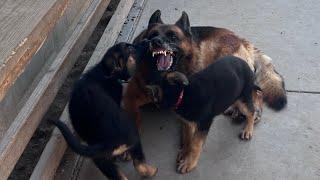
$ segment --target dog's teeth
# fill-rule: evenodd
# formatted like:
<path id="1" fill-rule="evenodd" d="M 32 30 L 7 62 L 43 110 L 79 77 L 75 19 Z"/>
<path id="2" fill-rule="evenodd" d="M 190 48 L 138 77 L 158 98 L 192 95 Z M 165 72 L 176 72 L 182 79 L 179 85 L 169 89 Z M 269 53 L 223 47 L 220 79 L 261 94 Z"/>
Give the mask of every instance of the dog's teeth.
<path id="1" fill-rule="evenodd" d="M 167 56 L 167 51 L 164 51 L 164 55 Z"/>
<path id="2" fill-rule="evenodd" d="M 152 57 L 154 57 L 155 53 L 156 52 L 152 52 Z"/>

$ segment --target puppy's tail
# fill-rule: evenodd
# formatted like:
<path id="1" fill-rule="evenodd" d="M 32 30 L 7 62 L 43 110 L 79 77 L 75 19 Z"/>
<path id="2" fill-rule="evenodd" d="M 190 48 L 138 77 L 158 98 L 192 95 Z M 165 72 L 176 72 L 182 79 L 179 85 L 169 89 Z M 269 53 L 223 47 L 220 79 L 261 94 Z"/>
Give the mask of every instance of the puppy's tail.
<path id="1" fill-rule="evenodd" d="M 61 132 L 70 148 L 76 153 L 83 156 L 90 157 L 104 156 L 105 157 L 111 156 L 111 153 L 105 151 L 106 147 L 105 146 L 100 144 L 94 145 L 85 145 L 80 142 L 73 134 L 66 124 L 58 120 L 54 120 L 56 121 L 51 121 Z"/>
<path id="2" fill-rule="evenodd" d="M 266 102 L 269 107 L 276 111 L 279 111 L 286 107 L 287 103 L 287 97 L 285 89 L 285 84 L 283 78 L 275 69 L 272 63 L 272 59 L 268 56 L 264 54 L 263 54 L 258 50 L 256 50 L 255 53 L 255 65 L 254 63 L 255 69 L 255 83 L 262 89 L 264 101 Z"/>

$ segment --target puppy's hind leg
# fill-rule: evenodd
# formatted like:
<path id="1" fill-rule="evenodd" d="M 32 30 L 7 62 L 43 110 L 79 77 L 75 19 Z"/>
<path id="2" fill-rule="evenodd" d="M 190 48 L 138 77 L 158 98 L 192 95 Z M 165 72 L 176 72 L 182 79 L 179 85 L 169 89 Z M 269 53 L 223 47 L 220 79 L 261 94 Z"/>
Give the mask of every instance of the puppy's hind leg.
<path id="1" fill-rule="evenodd" d="M 117 165 L 112 162 L 111 160 L 104 158 L 94 158 L 93 160 L 95 164 L 99 169 L 108 179 L 113 180 L 128 180 L 126 176 L 118 169 Z"/>
<path id="2" fill-rule="evenodd" d="M 154 176 L 157 172 L 157 168 L 153 167 L 154 166 L 148 165 L 145 161 L 145 157 L 142 148 L 141 144 L 140 142 L 135 145 L 129 150 L 132 158 L 133 159 L 133 163 L 135 168 L 141 176 L 146 177 L 150 177 Z"/>

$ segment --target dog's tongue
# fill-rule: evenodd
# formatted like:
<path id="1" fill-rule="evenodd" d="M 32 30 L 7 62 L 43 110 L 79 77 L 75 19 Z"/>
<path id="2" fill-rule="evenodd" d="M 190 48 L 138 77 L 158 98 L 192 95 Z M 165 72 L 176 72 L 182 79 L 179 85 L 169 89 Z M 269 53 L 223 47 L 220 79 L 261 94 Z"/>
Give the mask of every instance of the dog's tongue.
<path id="1" fill-rule="evenodd" d="M 164 56 L 165 55 L 160 55 L 159 57 L 158 55 L 157 66 L 158 70 L 168 70 L 170 68 L 171 64 L 170 60 L 171 61 L 170 55 Z"/>

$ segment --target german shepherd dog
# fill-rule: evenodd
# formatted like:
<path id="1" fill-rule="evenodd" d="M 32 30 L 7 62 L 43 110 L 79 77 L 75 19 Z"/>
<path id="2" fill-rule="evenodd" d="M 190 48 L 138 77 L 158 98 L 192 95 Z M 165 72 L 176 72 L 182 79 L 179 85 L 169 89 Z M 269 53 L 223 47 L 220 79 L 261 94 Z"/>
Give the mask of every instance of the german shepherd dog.
<path id="1" fill-rule="evenodd" d="M 278 74 L 271 62 L 271 58 L 264 54 L 245 39 L 240 38 L 231 31 L 226 29 L 206 26 L 201 26 L 191 27 L 188 16 L 184 11 L 179 20 L 174 24 L 164 24 L 161 18 L 161 12 L 158 10 L 152 14 L 149 21 L 148 28 L 142 31 L 135 39 L 133 43 L 135 44 L 145 39 L 152 41 L 151 46 L 152 57 L 148 61 L 157 61 L 157 71 L 165 72 L 174 71 L 179 71 L 189 76 L 205 68 L 214 62 L 220 57 L 231 55 L 236 56 L 244 60 L 249 66 L 254 73 L 255 77 L 255 83 L 262 89 L 263 95 L 255 97 L 262 97 L 268 106 L 277 111 L 279 111 L 285 107 L 287 103 L 287 99 L 283 77 Z M 147 65 L 141 63 L 137 66 L 137 70 L 128 85 L 128 90 L 123 99 L 123 106 L 136 120 L 137 124 L 140 124 L 140 118 L 139 107 L 150 102 L 145 93 L 144 86 L 154 80 L 150 80 L 148 73 L 153 73 L 147 69 Z M 259 120 L 261 116 L 263 103 L 256 109 L 260 112 L 256 119 Z M 235 108 L 232 114 L 238 114 Z M 255 104 L 259 104 L 260 99 L 257 99 Z"/>
<path id="2" fill-rule="evenodd" d="M 190 127 L 184 137 L 185 143 L 178 157 L 177 171 L 181 173 L 186 173 L 195 168 L 198 162 L 202 148 L 214 117 L 224 112 L 231 104 L 236 104 L 242 114 L 244 114 L 247 120 L 246 126 L 240 136 L 243 140 L 248 140 L 253 136 L 254 120 L 257 115 L 255 109 L 253 101 L 255 95 L 262 90 L 254 84 L 254 74 L 246 62 L 238 57 L 232 56 L 227 56 L 217 59 L 217 61 L 201 71 L 190 76 L 189 79 L 183 74 L 176 71 L 167 73 L 163 81 L 158 86 L 152 85 L 148 86 L 152 91 L 157 92 L 157 96 L 160 107 L 167 108 L 174 108 L 175 113 Z"/>
<path id="3" fill-rule="evenodd" d="M 94 163 L 107 178 L 115 180 L 124 180 L 128 178 L 120 171 L 114 163 L 114 157 L 127 152 L 131 155 L 135 169 L 143 176 L 150 177 L 156 175 L 157 169 L 145 163 L 145 157 L 142 148 L 138 131 L 133 119 L 120 107 L 122 96 L 123 87 L 119 80 L 127 80 L 135 66 L 136 56 L 136 49 L 132 44 L 120 43 L 108 49 L 101 62 L 83 75 L 76 83 L 74 87 L 69 105 L 69 114 L 73 127 L 81 139 L 85 141 L 87 145 L 82 144 L 72 133 L 68 127 L 62 121 L 55 121 L 54 124 L 59 128 L 72 150 L 78 154 L 92 158 Z"/>

